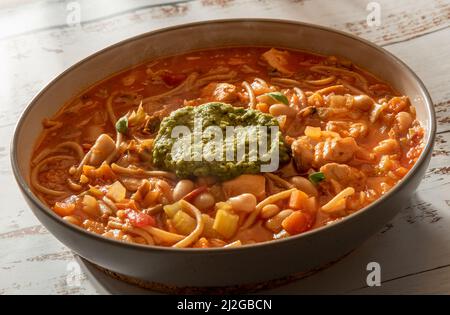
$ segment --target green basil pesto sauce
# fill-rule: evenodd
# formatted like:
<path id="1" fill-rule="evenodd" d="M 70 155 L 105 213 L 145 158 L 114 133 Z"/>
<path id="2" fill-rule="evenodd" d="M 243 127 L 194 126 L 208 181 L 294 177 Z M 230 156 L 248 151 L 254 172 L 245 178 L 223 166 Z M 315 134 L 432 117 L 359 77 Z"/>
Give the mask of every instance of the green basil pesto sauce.
<path id="1" fill-rule="evenodd" d="M 189 106 L 176 110 L 162 120 L 153 148 L 153 163 L 163 169 L 174 172 L 180 178 L 187 178 L 195 176 L 214 176 L 222 180 L 230 179 L 245 173 L 260 173 L 260 165 L 267 165 L 270 161 L 265 160 L 261 162 L 259 152 L 256 156 L 256 161 L 249 161 L 249 150 L 248 137 L 245 143 L 245 157 L 239 161 L 235 158 L 228 162 L 225 156 L 225 151 L 226 140 L 222 141 L 223 146 L 218 151 L 224 153 L 221 162 L 207 156 L 216 154 L 214 145 L 210 150 L 202 150 L 197 152 L 202 152 L 201 160 L 196 159 L 184 160 L 183 156 L 189 148 L 176 146 L 173 153 L 172 148 L 177 138 L 172 138 L 172 130 L 177 126 L 187 126 L 192 134 L 194 129 L 194 120 L 201 118 L 201 127 L 204 132 L 208 126 L 219 126 L 225 136 L 227 126 L 240 126 L 244 127 L 253 126 L 278 126 L 278 121 L 272 116 L 256 110 L 240 108 L 224 103 L 212 102 L 195 107 Z M 284 144 L 282 134 L 278 130 L 279 148 L 279 161 L 280 165 L 290 159 L 287 148 Z M 200 144 L 204 148 L 212 138 L 202 132 Z M 267 134 L 267 151 L 269 155 L 276 148 L 271 145 L 271 135 Z M 236 157 L 237 150 L 236 137 L 234 143 L 234 156 Z M 192 146 L 190 152 L 196 151 Z M 191 139 L 195 138 L 191 134 Z"/>

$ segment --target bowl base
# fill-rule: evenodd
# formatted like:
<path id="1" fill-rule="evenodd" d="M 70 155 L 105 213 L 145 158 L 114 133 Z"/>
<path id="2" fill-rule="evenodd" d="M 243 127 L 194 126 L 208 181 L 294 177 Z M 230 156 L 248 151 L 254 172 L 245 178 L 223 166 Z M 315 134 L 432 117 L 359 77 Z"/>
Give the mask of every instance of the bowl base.
<path id="1" fill-rule="evenodd" d="M 243 284 L 230 286 L 205 287 L 183 286 L 175 286 L 162 283 L 143 280 L 117 273 L 97 265 L 82 258 L 84 262 L 89 264 L 108 276 L 112 278 L 143 289 L 164 294 L 191 295 L 214 295 L 237 294 L 245 294 L 258 292 L 277 288 L 284 285 L 303 279 L 318 273 L 333 265 L 341 260 L 351 253 L 351 251 L 338 259 L 308 271 L 300 272 L 280 278 L 256 283 Z"/>

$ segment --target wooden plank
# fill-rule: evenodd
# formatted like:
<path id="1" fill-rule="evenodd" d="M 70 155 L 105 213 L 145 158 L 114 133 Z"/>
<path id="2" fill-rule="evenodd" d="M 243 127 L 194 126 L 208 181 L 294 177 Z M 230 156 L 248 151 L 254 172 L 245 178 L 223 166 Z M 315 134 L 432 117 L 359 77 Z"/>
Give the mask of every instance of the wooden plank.
<path id="1" fill-rule="evenodd" d="M 164 6 L 168 7 L 168 3 L 179 4 L 189 2 L 193 0 L 132 0 L 125 1 L 119 0 L 101 0 L 91 1 L 87 0 L 67 1 L 40 1 L 20 0 L 19 4 L 16 0 L 11 0 L 17 2 L 14 3 L 3 0 L 0 4 L 0 38 L 7 38 L 23 34 L 38 32 L 44 30 L 56 29 L 67 26 L 67 17 L 76 10 L 80 9 L 79 13 L 83 23 L 93 22 L 102 19 L 123 15 L 137 10 L 157 8 Z M 36 12 L 42 12 L 46 15 L 36 14 Z"/>
<path id="2" fill-rule="evenodd" d="M 366 287 L 351 291 L 350 294 L 400 294 L 448 294 L 450 291 L 450 266 L 446 266 L 423 272 L 399 278 L 384 282 L 378 287 Z"/>
<path id="3" fill-rule="evenodd" d="M 449 25 L 450 11 L 450 2 L 443 0 L 436 0 L 424 2 L 418 2 L 413 0 L 393 1 L 376 1 L 380 4 L 381 14 L 381 25 L 373 27 L 367 26 L 367 2 L 363 1 L 355 2 L 342 2 L 338 4 L 333 0 L 319 0 L 311 1 L 305 0 L 273 1 L 263 0 L 259 1 L 249 0 L 188 0 L 154 1 L 150 2 L 137 0 L 129 1 L 110 1 L 102 0 L 94 2 L 86 0 L 79 0 L 82 16 L 82 21 L 88 30 L 91 24 L 100 29 L 107 28 L 112 31 L 116 31 L 122 28 L 137 28 L 144 25 L 148 31 L 149 26 L 153 29 L 158 27 L 193 21 L 226 18 L 248 17 L 279 18 L 297 20 L 334 27 L 368 39 L 381 45 L 400 41 L 415 37 L 441 29 Z M 0 12 L 3 21 L 0 25 L 11 25 L 11 21 L 24 20 L 28 23 L 21 23 L 14 27 L 2 27 L 1 38 L 32 32 L 33 29 L 46 30 L 58 29 L 63 32 L 68 12 L 66 2 L 39 2 L 26 6 L 30 11 L 43 10 L 49 12 L 44 18 L 20 8 Z"/>
<path id="4" fill-rule="evenodd" d="M 45 293 L 60 294 L 77 294 L 92 293 L 96 292 L 86 277 L 84 273 L 78 271 L 72 267 L 75 262 L 72 252 L 56 241 L 51 234 L 44 232 L 40 226 L 33 226 L 28 228 L 7 233 L 0 234 L 0 240 L 2 251 L 2 255 L 0 267 L 0 294 L 41 294 Z M 27 210 L 27 215 L 31 213 Z M 39 234 L 35 230 L 40 230 Z"/>

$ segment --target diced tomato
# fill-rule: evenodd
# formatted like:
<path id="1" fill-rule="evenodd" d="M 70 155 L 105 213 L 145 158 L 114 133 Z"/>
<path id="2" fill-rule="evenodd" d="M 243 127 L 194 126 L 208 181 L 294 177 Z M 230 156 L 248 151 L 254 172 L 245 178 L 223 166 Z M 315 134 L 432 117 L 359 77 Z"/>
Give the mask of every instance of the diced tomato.
<path id="1" fill-rule="evenodd" d="M 185 80 L 187 76 L 184 74 L 179 74 L 166 72 L 162 74 L 161 75 L 161 79 L 168 85 L 173 86 L 178 85 Z"/>
<path id="2" fill-rule="evenodd" d="M 129 208 L 126 212 L 127 217 L 131 224 L 136 227 L 154 226 L 156 222 L 154 218 L 142 212 L 135 211 Z"/>

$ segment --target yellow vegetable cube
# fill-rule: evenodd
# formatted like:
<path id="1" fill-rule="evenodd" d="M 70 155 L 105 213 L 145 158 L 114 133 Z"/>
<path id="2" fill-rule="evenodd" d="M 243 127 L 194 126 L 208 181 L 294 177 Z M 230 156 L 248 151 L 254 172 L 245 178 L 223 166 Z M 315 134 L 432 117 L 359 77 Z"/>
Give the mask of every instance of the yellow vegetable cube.
<path id="1" fill-rule="evenodd" d="M 215 220 L 210 216 L 206 214 L 202 214 L 202 216 L 204 224 L 203 234 L 202 235 L 207 238 L 221 238 L 220 234 L 215 230 L 213 228 L 214 222 Z"/>
<path id="2" fill-rule="evenodd" d="M 216 210 L 220 210 L 221 209 L 228 212 L 232 212 L 233 208 L 232 208 L 231 204 L 230 204 L 226 202 L 218 202 L 217 204 L 216 202 L 215 208 Z"/>
<path id="3" fill-rule="evenodd" d="M 177 211 L 172 220 L 173 225 L 177 231 L 181 234 L 186 235 L 190 234 L 195 228 L 196 226 L 196 220 L 183 211 Z"/>
<path id="4" fill-rule="evenodd" d="M 115 202 L 119 202 L 126 198 L 126 188 L 118 181 L 115 182 L 109 186 L 107 194 L 107 197 L 111 199 Z"/>
<path id="5" fill-rule="evenodd" d="M 179 202 L 176 202 L 170 205 L 165 205 L 163 208 L 164 211 L 169 218 L 173 218 L 178 211 L 181 210 L 181 206 Z"/>
<path id="6" fill-rule="evenodd" d="M 213 229 L 217 231 L 219 234 L 228 239 L 232 237 L 237 231 L 238 228 L 239 216 L 222 209 L 221 209 L 217 211 L 213 226 Z"/>

